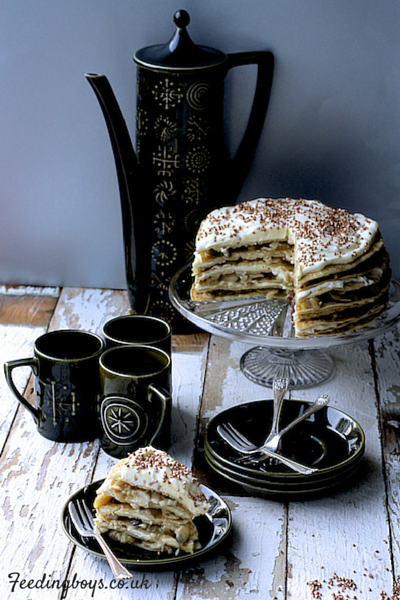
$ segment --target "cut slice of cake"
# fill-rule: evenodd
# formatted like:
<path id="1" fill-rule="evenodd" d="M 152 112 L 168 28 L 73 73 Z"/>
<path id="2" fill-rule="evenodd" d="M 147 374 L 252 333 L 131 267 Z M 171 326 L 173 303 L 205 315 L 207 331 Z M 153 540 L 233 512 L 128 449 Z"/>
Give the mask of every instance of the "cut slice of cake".
<path id="1" fill-rule="evenodd" d="M 124 544 L 130 544 L 159 553 L 178 553 L 182 550 L 192 554 L 198 544 L 198 533 L 193 518 L 206 514 L 209 504 L 198 482 L 189 469 L 175 460 L 165 452 L 149 446 L 138 450 L 116 464 L 98 490 L 94 503 L 96 514 L 95 523 L 101 533 L 106 533 L 112 538 Z"/>
<path id="2" fill-rule="evenodd" d="M 262 198 L 218 209 L 210 213 L 201 224 L 196 239 L 196 245 L 192 271 L 194 278 L 191 294 L 192 300 L 201 301 L 242 297 L 290 298 L 293 305 L 293 323 L 296 336 L 328 335 L 342 333 L 371 321 L 384 311 L 387 305 L 390 280 L 389 258 L 384 246 L 377 222 L 360 214 L 350 214 L 343 209 L 333 208 L 315 200 L 283 198 L 278 200 Z"/>

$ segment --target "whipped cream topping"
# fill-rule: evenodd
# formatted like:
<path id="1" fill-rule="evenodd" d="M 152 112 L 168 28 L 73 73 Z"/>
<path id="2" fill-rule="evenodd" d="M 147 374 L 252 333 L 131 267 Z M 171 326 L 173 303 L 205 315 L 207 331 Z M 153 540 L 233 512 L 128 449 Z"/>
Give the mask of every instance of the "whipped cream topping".
<path id="1" fill-rule="evenodd" d="M 120 479 L 135 487 L 149 489 L 168 496 L 181 503 L 195 516 L 205 514 L 208 507 L 208 501 L 202 492 L 198 481 L 187 467 L 173 459 L 167 452 L 149 446 L 140 449 L 118 463 Z"/>
<path id="2" fill-rule="evenodd" d="M 294 245 L 296 270 L 297 277 L 307 273 L 318 271 L 328 265 L 352 262 L 368 250 L 378 230 L 378 223 L 360 214 L 351 214 L 343 209 L 330 207 L 316 200 L 296 199 L 287 198 L 277 199 L 261 198 L 214 210 L 201 223 L 196 239 L 196 254 L 211 249 L 223 252 L 231 248 L 280 240 Z"/>

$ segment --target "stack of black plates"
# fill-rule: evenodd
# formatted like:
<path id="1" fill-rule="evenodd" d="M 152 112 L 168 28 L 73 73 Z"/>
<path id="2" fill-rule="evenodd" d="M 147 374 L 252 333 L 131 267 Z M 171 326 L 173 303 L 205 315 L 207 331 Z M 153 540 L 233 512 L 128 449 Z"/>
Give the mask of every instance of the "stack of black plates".
<path id="1" fill-rule="evenodd" d="M 228 481 L 238 484 L 249 493 L 255 495 L 278 497 L 282 496 L 294 500 L 310 496 L 322 495 L 337 491 L 355 480 L 354 475 L 362 460 L 365 449 L 365 439 L 363 430 L 355 420 L 340 410 L 327 406 L 300 423 L 282 437 L 281 446 L 278 451 L 290 458 L 306 465 L 314 467 L 318 470 L 310 475 L 302 475 L 290 469 L 275 459 L 267 458 L 261 462 L 242 461 L 243 456 L 222 439 L 217 429 L 219 425 L 229 422 L 255 444 L 259 445 L 264 441 L 272 423 L 273 400 L 259 400 L 235 406 L 220 413 L 210 421 L 206 431 L 204 448 L 206 460 L 213 471 Z M 307 402 L 296 400 L 285 400 L 282 409 L 280 423 L 281 429 L 298 416 L 311 404 Z"/>

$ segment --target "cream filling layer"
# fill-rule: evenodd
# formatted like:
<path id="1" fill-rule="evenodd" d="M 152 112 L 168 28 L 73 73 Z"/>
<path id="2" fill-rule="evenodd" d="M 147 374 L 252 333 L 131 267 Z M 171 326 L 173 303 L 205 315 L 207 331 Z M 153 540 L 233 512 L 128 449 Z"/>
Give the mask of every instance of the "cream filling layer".
<path id="1" fill-rule="evenodd" d="M 200 226 L 196 240 L 196 254 L 211 249 L 226 253 L 230 248 L 279 241 L 283 241 L 294 245 L 295 259 L 295 275 L 298 280 L 305 274 L 318 271 L 330 264 L 343 264 L 352 262 L 369 248 L 378 230 L 378 223 L 358 213 L 350 214 L 341 209 L 333 209 L 316 200 L 272 199 L 260 198 L 248 202 L 215 210 L 210 213 Z"/>

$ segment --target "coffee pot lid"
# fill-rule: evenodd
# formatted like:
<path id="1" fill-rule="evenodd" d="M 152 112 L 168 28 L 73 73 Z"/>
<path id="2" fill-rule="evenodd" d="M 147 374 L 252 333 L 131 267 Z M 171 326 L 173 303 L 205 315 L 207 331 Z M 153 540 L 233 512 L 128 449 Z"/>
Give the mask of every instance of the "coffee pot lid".
<path id="1" fill-rule="evenodd" d="M 178 10 L 174 16 L 174 22 L 176 26 L 176 30 L 170 41 L 164 45 L 158 45 L 146 47 L 139 50 L 134 54 L 134 59 L 137 64 L 150 68 L 176 70 L 180 70 L 200 68 L 215 66 L 223 63 L 226 59 L 226 55 L 222 52 L 218 50 L 204 46 L 196 45 L 190 37 L 186 29 L 190 21 L 190 17 L 186 10 Z"/>

